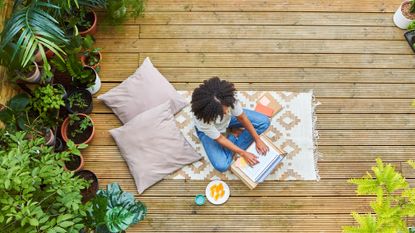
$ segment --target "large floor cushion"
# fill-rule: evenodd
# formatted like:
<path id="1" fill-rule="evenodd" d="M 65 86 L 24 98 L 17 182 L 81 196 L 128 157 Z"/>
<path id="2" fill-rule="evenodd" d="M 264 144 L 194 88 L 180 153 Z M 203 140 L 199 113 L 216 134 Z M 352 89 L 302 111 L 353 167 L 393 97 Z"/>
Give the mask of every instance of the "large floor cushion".
<path id="1" fill-rule="evenodd" d="M 171 99 L 171 107 L 173 114 L 177 113 L 188 104 L 177 92 L 175 89 L 161 73 L 154 67 L 149 58 L 146 58 L 141 66 L 137 69 L 135 73 L 119 85 L 113 88 L 105 94 L 98 96 L 98 99 L 103 101 L 118 117 L 124 124 L 139 114 L 163 103 Z"/>
<path id="2" fill-rule="evenodd" d="M 198 154 L 186 140 L 177 126 L 170 105 L 170 100 L 162 104 L 144 112 L 136 116 L 122 127 L 110 130 L 110 132 L 117 144 L 122 155 L 127 163 L 131 173 L 135 180 L 138 192 L 140 193 L 166 176 L 172 173 L 186 165 L 201 159 L 201 155 Z"/>

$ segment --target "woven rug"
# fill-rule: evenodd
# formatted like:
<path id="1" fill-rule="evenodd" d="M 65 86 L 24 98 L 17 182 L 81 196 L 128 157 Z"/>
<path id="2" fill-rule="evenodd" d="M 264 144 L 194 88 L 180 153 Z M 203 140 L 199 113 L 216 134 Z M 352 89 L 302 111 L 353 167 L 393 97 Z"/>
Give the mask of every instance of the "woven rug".
<path id="1" fill-rule="evenodd" d="M 314 109 L 317 104 L 314 101 L 312 92 L 303 93 L 283 92 L 271 92 L 270 90 L 269 94 L 283 107 L 281 111 L 271 118 L 271 127 L 264 133 L 270 138 L 275 145 L 280 147 L 288 153 L 286 157 L 268 177 L 267 180 L 318 180 L 317 158 L 316 141 L 318 137 L 318 133 L 314 130 L 315 122 Z M 215 179 L 230 180 L 239 179 L 229 171 L 225 173 L 221 173 L 215 170 L 209 161 L 201 143 L 196 134 L 193 123 L 190 104 L 176 115 L 176 121 L 182 133 L 195 150 L 203 156 L 201 160 L 185 167 L 167 177 L 167 179 L 209 180 Z M 265 92 L 259 91 L 242 91 L 237 93 L 238 99 L 244 108 L 250 109 L 254 109 L 257 101 Z M 190 102 L 191 98 L 191 91 L 178 91 L 183 96 Z"/>

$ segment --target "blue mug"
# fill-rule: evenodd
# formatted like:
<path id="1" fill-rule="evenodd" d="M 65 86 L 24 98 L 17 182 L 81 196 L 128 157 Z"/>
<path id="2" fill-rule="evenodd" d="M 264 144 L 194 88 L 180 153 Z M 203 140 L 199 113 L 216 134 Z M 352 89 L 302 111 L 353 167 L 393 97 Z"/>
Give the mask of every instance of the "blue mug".
<path id="1" fill-rule="evenodd" d="M 204 205 L 205 201 L 205 199 L 204 195 L 200 194 L 199 194 L 195 196 L 195 201 L 196 205 L 200 206 Z"/>

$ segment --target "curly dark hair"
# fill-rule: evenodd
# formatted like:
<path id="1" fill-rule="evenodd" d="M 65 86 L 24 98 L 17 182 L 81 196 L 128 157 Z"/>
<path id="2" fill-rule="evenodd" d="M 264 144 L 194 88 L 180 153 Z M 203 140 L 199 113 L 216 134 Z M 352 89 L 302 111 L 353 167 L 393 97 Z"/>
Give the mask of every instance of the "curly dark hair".
<path id="1" fill-rule="evenodd" d="M 236 90 L 233 83 L 223 80 L 218 77 L 214 77 L 204 81 L 199 87 L 195 89 L 192 95 L 192 99 L 191 104 L 192 111 L 197 119 L 202 120 L 206 123 L 209 123 L 215 120 L 219 115 L 222 119 L 224 115 L 223 106 L 225 106 L 233 108 L 236 100 L 235 95 Z"/>

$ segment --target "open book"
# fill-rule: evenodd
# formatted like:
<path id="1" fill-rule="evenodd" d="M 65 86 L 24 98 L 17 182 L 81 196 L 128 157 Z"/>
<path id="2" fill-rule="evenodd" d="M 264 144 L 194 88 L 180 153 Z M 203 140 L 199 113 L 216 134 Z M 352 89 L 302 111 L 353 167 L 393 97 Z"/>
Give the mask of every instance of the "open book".
<path id="1" fill-rule="evenodd" d="M 259 163 L 253 166 L 249 166 L 249 165 L 241 156 L 231 165 L 231 169 L 233 173 L 239 177 L 245 184 L 252 189 L 259 183 L 263 182 L 268 175 L 273 171 L 278 164 L 282 161 L 286 154 L 284 151 L 274 145 L 268 137 L 262 135 L 260 136 L 263 141 L 269 148 L 269 152 L 265 155 L 261 155 L 257 152 L 255 143 L 253 143 L 245 150 L 257 156 Z"/>

